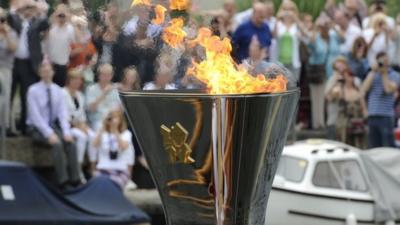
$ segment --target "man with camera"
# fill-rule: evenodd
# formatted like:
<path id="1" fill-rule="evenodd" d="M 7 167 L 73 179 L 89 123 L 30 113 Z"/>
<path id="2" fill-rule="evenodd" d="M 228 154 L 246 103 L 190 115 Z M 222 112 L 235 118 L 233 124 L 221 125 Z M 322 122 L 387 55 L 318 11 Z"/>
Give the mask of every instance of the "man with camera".
<path id="1" fill-rule="evenodd" d="M 61 189 L 65 188 L 69 185 L 76 186 L 80 184 L 80 176 L 77 157 L 77 153 L 74 140 L 71 134 L 71 129 L 66 105 L 64 101 L 64 96 L 61 88 L 52 82 L 54 74 L 52 65 L 46 61 L 39 65 L 38 71 L 41 81 L 31 86 L 28 92 L 28 117 L 27 121 L 28 129 L 30 135 L 36 143 L 52 146 L 54 162 L 58 181 Z"/>
<path id="2" fill-rule="evenodd" d="M 384 147 L 395 147 L 394 138 L 394 124 L 395 126 L 394 117 L 395 113 L 394 108 L 396 97 L 396 93 L 400 84 L 400 75 L 390 68 L 390 61 L 386 52 L 379 52 L 376 57 L 377 64 L 369 74 L 363 84 L 362 90 L 365 97 L 367 96 L 368 111 L 369 143 L 369 148 Z"/>

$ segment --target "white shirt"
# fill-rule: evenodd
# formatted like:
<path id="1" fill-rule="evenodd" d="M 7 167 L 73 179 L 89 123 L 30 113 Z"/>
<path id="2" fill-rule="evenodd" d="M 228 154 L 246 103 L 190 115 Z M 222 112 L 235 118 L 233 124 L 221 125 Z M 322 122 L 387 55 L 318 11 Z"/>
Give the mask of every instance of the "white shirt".
<path id="1" fill-rule="evenodd" d="M 70 122 L 86 122 L 85 103 L 85 99 L 83 94 L 79 90 L 76 94 L 76 96 L 79 106 L 77 109 L 75 104 L 74 99 L 70 93 L 67 88 L 63 88 L 64 98 L 65 96 L 65 101 L 68 112 L 70 116 Z"/>
<path id="2" fill-rule="evenodd" d="M 159 90 L 159 89 L 155 84 L 154 82 L 150 82 L 146 83 L 143 89 L 144 90 Z M 165 86 L 164 90 L 173 90 L 177 89 L 175 85 L 176 84 L 170 83 Z"/>
<path id="3" fill-rule="evenodd" d="M 28 34 L 30 23 L 29 21 L 24 19 L 22 23 L 22 27 L 18 43 L 17 49 L 15 53 L 16 58 L 21 59 L 27 59 L 30 57 L 28 41 Z"/>
<path id="4" fill-rule="evenodd" d="M 385 52 L 389 53 L 389 57 L 390 56 L 394 55 L 392 54 L 394 50 L 394 45 L 393 41 L 390 40 L 390 38 L 386 38 L 386 34 L 384 33 L 380 33 L 375 39 L 373 43 L 370 47 L 368 53 L 368 61 L 370 66 L 372 66 L 376 64 L 376 55 L 381 52 Z M 365 30 L 364 29 L 363 36 L 367 42 L 367 44 L 371 42 L 373 38 L 375 33 L 374 29 L 370 28 Z"/>
<path id="5" fill-rule="evenodd" d="M 60 65 L 68 65 L 71 49 L 71 45 L 75 40 L 75 34 L 73 26 L 68 23 L 61 27 L 57 25 L 52 25 L 51 30 L 50 28 L 47 44 L 48 55 L 51 62 Z"/>
<path id="6" fill-rule="evenodd" d="M 358 37 L 362 36 L 362 30 L 357 26 L 351 23 L 350 23 L 348 28 L 345 33 L 344 40 L 343 44 L 340 47 L 341 53 L 344 54 L 351 52 L 354 44 L 354 42 Z"/>
<path id="7" fill-rule="evenodd" d="M 299 68 L 301 67 L 300 54 L 299 47 L 300 49 L 300 42 L 299 40 L 300 32 L 297 26 L 298 25 L 293 24 L 291 27 L 287 28 L 281 21 L 277 22 L 276 26 L 278 41 L 279 43 L 279 38 L 285 34 L 285 33 L 289 33 L 292 37 L 293 41 L 293 47 L 292 66 L 295 68 Z M 279 47 L 278 49 L 278 54 L 279 52 Z"/>
<path id="8" fill-rule="evenodd" d="M 103 133 L 101 138 L 101 142 L 98 151 L 99 151 L 97 169 L 102 170 L 117 170 L 121 171 L 128 172 L 128 167 L 134 165 L 135 156 L 134 151 L 132 140 L 132 133 L 126 129 L 121 135 L 122 140 L 129 143 L 128 149 L 119 149 L 118 143 L 116 139 L 115 135 L 108 133 Z M 110 160 L 109 150 L 114 151 L 118 150 L 118 158 L 114 160 Z"/>

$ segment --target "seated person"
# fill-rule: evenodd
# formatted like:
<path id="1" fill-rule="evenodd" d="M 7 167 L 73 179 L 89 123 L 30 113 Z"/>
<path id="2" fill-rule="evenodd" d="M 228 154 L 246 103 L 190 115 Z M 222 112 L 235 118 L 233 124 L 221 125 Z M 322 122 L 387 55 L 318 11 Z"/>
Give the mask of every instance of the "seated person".
<path id="1" fill-rule="evenodd" d="M 109 111 L 118 107 L 119 107 L 120 103 L 116 84 L 112 83 L 113 75 L 113 67 L 109 64 L 101 64 L 98 69 L 98 82 L 93 85 L 89 86 L 86 91 L 86 101 L 88 113 L 88 117 L 90 126 L 93 130 L 98 130 L 101 126 L 102 122 L 107 115 Z"/>
<path id="2" fill-rule="evenodd" d="M 27 94 L 28 112 L 27 124 L 29 127 L 30 136 L 38 143 L 49 145 L 52 147 L 55 167 L 58 181 L 60 188 L 64 188 L 70 184 L 76 186 L 80 184 L 80 175 L 78 166 L 77 153 L 74 140 L 71 134 L 71 129 L 67 110 L 62 89 L 57 85 L 53 83 L 54 72 L 52 66 L 49 62 L 43 62 L 39 67 L 38 73 L 41 80 L 30 87 Z"/>
<path id="3" fill-rule="evenodd" d="M 132 168 L 134 164 L 134 149 L 132 141 L 132 133 L 127 128 L 123 112 L 120 110 L 115 110 L 110 112 L 104 121 L 93 142 L 94 147 L 98 150 L 98 159 L 96 175 L 106 175 L 123 189 L 130 180 Z"/>

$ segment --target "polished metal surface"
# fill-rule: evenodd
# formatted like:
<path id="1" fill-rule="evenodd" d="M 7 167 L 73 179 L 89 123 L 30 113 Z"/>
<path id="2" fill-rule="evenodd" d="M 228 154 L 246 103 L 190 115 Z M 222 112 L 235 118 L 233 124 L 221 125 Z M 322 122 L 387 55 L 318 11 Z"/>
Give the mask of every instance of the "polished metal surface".
<path id="1" fill-rule="evenodd" d="M 170 92 L 151 93 L 147 92 L 121 93 L 121 98 L 136 136 L 149 164 L 152 175 L 161 197 L 168 225 L 264 225 L 266 210 L 268 198 L 277 166 L 299 98 L 299 90 L 293 90 L 281 94 L 261 95 L 235 95 L 217 96 L 202 94 L 193 94 Z"/>

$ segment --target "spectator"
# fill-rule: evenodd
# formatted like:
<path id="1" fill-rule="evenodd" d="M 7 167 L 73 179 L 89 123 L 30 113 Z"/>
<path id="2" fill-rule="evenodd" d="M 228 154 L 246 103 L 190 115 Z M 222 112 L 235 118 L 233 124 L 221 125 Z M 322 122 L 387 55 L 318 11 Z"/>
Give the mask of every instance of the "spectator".
<path id="1" fill-rule="evenodd" d="M 368 96 L 368 116 L 369 138 L 368 136 L 369 144 L 369 148 L 384 147 L 394 147 L 394 110 L 395 98 L 397 90 L 400 84 L 400 79 L 399 75 L 390 69 L 390 61 L 386 52 L 379 52 L 376 57 L 377 64 L 375 64 L 372 71 L 368 75 L 363 84 L 363 92 L 364 96 Z"/>
<path id="2" fill-rule="evenodd" d="M 71 51 L 71 46 L 75 41 L 75 34 L 74 29 L 72 25 L 69 21 L 70 16 L 68 7 L 64 4 L 58 4 L 56 9 L 52 16 L 52 22 L 49 33 L 47 41 L 47 49 L 49 60 L 53 63 L 53 67 L 55 71 L 54 80 L 55 83 L 64 88 L 67 77 L 67 66 L 69 62 Z"/>
<path id="3" fill-rule="evenodd" d="M 117 40 L 118 35 L 118 31 L 113 27 L 105 27 L 101 28 L 104 29 L 99 37 L 93 40 L 96 47 L 96 49 L 98 53 L 98 61 L 99 65 L 104 64 L 108 64 L 112 65 L 115 61 L 114 59 L 115 53 L 115 48 Z"/>
<path id="4" fill-rule="evenodd" d="M 342 95 L 343 87 L 345 79 L 344 78 L 345 74 L 349 67 L 347 63 L 346 58 L 342 57 L 338 57 L 333 65 L 334 73 L 329 79 L 327 83 L 325 91 L 325 95 L 327 106 L 327 124 L 328 138 L 335 141 L 338 137 L 337 132 L 337 128 L 336 126 L 341 105 L 340 98 Z M 358 86 L 360 83 L 358 81 Z"/>
<path id="5" fill-rule="evenodd" d="M 6 13 L 4 9 L 0 8 L 0 95 L 1 99 L 0 103 L 2 110 L 0 110 L 4 112 L 3 118 L 0 118 L 0 127 L 7 129 L 7 136 L 16 136 L 12 131 L 11 121 L 10 106 L 9 101 L 11 97 L 12 75 L 12 69 L 14 60 L 14 56 L 17 46 L 17 36 L 16 32 L 9 27 L 6 17 Z"/>
<path id="6" fill-rule="evenodd" d="M 387 23 L 385 14 L 380 13 L 374 15 L 371 19 L 369 28 L 365 29 L 363 35 L 368 44 L 369 51 L 368 52 L 368 61 L 371 66 L 376 64 L 376 57 L 378 53 L 383 52 L 389 52 L 394 49 L 394 46 L 390 29 Z"/>
<path id="7" fill-rule="evenodd" d="M 344 73 L 343 80 L 340 85 L 338 85 L 332 89 L 332 93 L 333 97 L 339 101 L 339 106 L 340 106 L 336 125 L 338 137 L 338 141 L 357 147 L 361 149 L 366 149 L 365 142 L 366 129 L 364 122 L 364 118 L 367 118 L 367 111 L 364 98 L 362 96 L 360 89 L 360 80 L 352 74 L 351 70 L 346 70 Z"/>
<path id="8" fill-rule="evenodd" d="M 124 70 L 122 82 L 119 85 L 119 90 L 125 92 L 136 91 L 141 89 L 141 83 L 139 75 L 135 67 L 131 66 L 132 67 L 129 67 Z"/>
<path id="9" fill-rule="evenodd" d="M 370 66 L 369 65 L 367 57 L 368 49 L 367 43 L 363 37 L 358 37 L 354 42 L 354 44 L 352 48 L 352 51 L 348 54 L 347 55 L 347 60 L 353 74 L 362 81 L 364 80 L 368 72 Z"/>
<path id="10" fill-rule="evenodd" d="M 264 22 L 267 23 L 271 31 L 275 29 L 276 19 L 274 16 L 274 9 L 275 9 L 273 1 L 267 1 L 263 3 L 262 1 L 257 0 L 253 0 L 253 4 L 255 3 L 259 3 L 264 4 L 265 9 L 264 14 L 265 12 L 265 18 Z M 250 21 L 253 14 L 253 8 L 250 8 L 242 12 L 236 14 L 233 19 L 233 31 L 236 31 L 237 28 L 244 23 Z"/>
<path id="11" fill-rule="evenodd" d="M 254 76 L 259 75 L 257 74 L 262 74 L 265 72 L 265 68 L 269 65 L 268 64 L 264 59 L 266 58 L 267 53 L 266 49 L 262 49 L 259 42 L 257 37 L 254 36 L 250 44 L 249 51 L 249 58 L 248 58 L 243 61 L 243 64 L 248 71 Z"/>
<path id="12" fill-rule="evenodd" d="M 363 28 L 366 29 L 370 27 L 370 23 L 372 18 L 373 17 L 377 14 L 385 14 L 385 18 L 386 23 L 389 28 L 390 29 L 394 29 L 395 25 L 395 20 L 391 17 L 386 15 L 387 14 L 386 1 L 384 0 L 374 0 L 370 7 L 370 12 L 369 17 L 366 17 L 363 21 Z"/>
<path id="13" fill-rule="evenodd" d="M 400 71 L 400 14 L 398 14 L 396 20 L 396 24 L 394 32 L 395 36 L 394 34 L 395 51 L 393 56 L 392 63 L 397 71 Z"/>
<path id="14" fill-rule="evenodd" d="M 176 87 L 174 83 L 173 84 L 174 70 L 164 65 L 160 65 L 158 68 L 153 82 L 149 82 L 145 84 L 143 90 L 172 90 L 176 89 Z"/>
<path id="15" fill-rule="evenodd" d="M 236 49 L 236 61 L 241 62 L 248 57 L 249 52 L 249 48 L 253 35 L 257 37 L 262 47 L 268 50 L 271 44 L 272 35 L 268 25 L 264 22 L 265 18 L 266 12 L 265 6 L 261 3 L 254 3 L 253 8 L 253 13 L 251 19 L 238 27 L 233 36 L 233 42 Z"/>
<path id="16" fill-rule="evenodd" d="M 64 97 L 69 117 L 69 122 L 72 128 L 71 133 L 75 140 L 76 144 L 78 159 L 79 164 L 82 166 L 86 150 L 88 150 L 89 161 L 93 163 L 97 161 L 96 153 L 93 149 L 92 144 L 95 134 L 93 130 L 88 126 L 85 109 L 85 99 L 83 94 L 80 90 L 83 84 L 83 78 L 80 70 L 76 69 L 73 69 L 68 72 L 68 76 L 65 89 L 63 89 L 64 93 Z M 81 175 L 82 179 L 83 177 L 82 173 Z"/>
<path id="17" fill-rule="evenodd" d="M 289 0 L 284 0 L 278 12 L 278 21 L 275 27 L 274 35 L 277 40 L 278 46 L 278 60 L 286 67 L 291 71 L 295 78 L 296 82 L 299 82 L 300 78 L 301 63 L 300 58 L 300 42 L 299 38 L 301 37 L 302 27 L 300 24 L 298 16 L 298 9 L 296 5 L 293 1 Z"/>
<path id="18" fill-rule="evenodd" d="M 359 26 L 355 25 L 351 23 L 350 22 L 348 15 L 344 12 L 340 10 L 335 11 L 335 15 L 334 19 L 337 25 L 336 29 L 341 38 L 342 38 L 343 42 L 340 47 L 340 50 L 342 54 L 348 54 L 351 49 L 352 49 L 355 39 L 363 34 Z"/>
<path id="19" fill-rule="evenodd" d="M 13 76 L 11 98 L 13 99 L 17 90 L 18 85 L 19 86 L 21 107 L 21 117 L 18 126 L 19 130 L 24 134 L 26 134 L 26 115 L 27 111 L 26 100 L 27 91 L 30 86 L 39 80 L 37 73 L 38 68 L 43 59 L 42 47 L 41 44 L 43 32 L 47 31 L 49 27 L 48 19 L 44 17 L 38 17 L 39 11 L 37 4 L 34 0 L 23 0 L 16 10 L 16 13 L 9 14 L 8 21 L 10 27 L 16 31 L 18 35 L 18 41 L 13 70 Z"/>
<path id="20" fill-rule="evenodd" d="M 326 3 L 325 8 L 325 12 L 330 18 L 334 18 L 334 15 L 337 10 L 339 10 L 347 14 L 348 18 L 350 21 L 350 23 L 359 27 L 362 28 L 363 19 L 367 16 L 368 12 L 368 9 L 366 4 L 364 0 L 345 0 L 343 4 L 339 4 L 338 8 L 335 3 L 335 0 L 327 0 Z"/>
<path id="21" fill-rule="evenodd" d="M 117 89 L 117 84 L 112 83 L 113 73 L 113 67 L 109 64 L 101 64 L 98 69 L 98 82 L 93 85 L 88 87 L 86 93 L 86 101 L 88 112 L 88 116 L 90 127 L 94 130 L 98 130 L 101 126 L 102 122 L 107 115 L 109 111 L 115 108 L 119 107 L 119 99 Z"/>
<path id="22" fill-rule="evenodd" d="M 63 190 L 69 183 L 75 186 L 80 184 L 80 177 L 77 159 L 77 154 L 75 144 L 71 132 L 71 128 L 69 122 L 68 110 L 67 110 L 62 89 L 57 85 L 52 82 L 54 72 L 49 62 L 45 62 L 40 65 L 38 70 L 41 81 L 31 86 L 28 91 L 28 118 L 27 123 L 29 127 L 30 136 L 39 144 L 49 145 L 52 147 L 58 183 Z"/>
<path id="23" fill-rule="evenodd" d="M 330 20 L 325 17 L 320 17 L 316 23 L 318 30 L 317 32 L 313 32 L 313 34 L 310 38 L 308 45 L 310 50 L 309 66 L 307 71 L 311 97 L 312 115 L 312 125 L 313 129 L 320 129 L 325 127 L 324 108 L 324 98 L 325 82 L 327 78 L 329 79 L 332 72 L 332 64 L 339 54 L 339 45 L 340 43 L 339 38 L 336 33 L 330 29 Z"/>
<path id="24" fill-rule="evenodd" d="M 134 164 L 134 151 L 132 141 L 132 133 L 127 129 L 125 120 L 122 112 L 118 110 L 119 111 L 111 111 L 104 120 L 101 129 L 98 131 L 93 143 L 99 152 L 99 156 L 96 174 L 108 176 L 123 190 L 126 185 L 129 181 L 132 173 L 132 168 Z"/>

